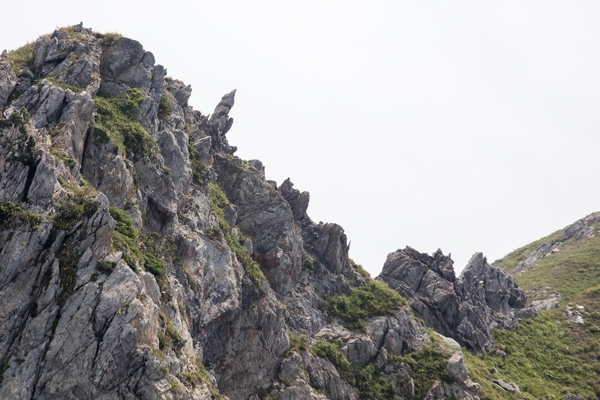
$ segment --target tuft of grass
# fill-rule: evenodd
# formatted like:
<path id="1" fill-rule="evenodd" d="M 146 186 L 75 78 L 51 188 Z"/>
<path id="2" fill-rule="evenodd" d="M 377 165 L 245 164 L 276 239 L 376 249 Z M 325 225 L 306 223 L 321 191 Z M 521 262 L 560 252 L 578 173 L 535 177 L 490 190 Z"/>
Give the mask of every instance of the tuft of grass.
<path id="1" fill-rule="evenodd" d="M 358 264 L 351 259 L 349 261 L 351 266 L 361 275 L 366 282 L 371 282 L 372 279 L 368 271 L 363 268 L 362 265 Z"/>
<path id="2" fill-rule="evenodd" d="M 2 127 L 6 127 L 10 125 L 10 124 L 15 125 L 27 125 L 30 121 L 30 115 L 26 108 L 23 108 L 18 111 L 13 111 L 7 120 L 2 118 L 3 122 L 2 123 Z"/>
<path id="3" fill-rule="evenodd" d="M 56 213 L 52 219 L 53 225 L 48 238 L 46 241 L 46 246 L 52 245 L 60 231 L 69 231 L 73 229 L 78 222 L 82 221 L 86 218 L 90 218 L 96 211 L 99 205 L 93 198 L 94 192 L 86 188 L 82 188 L 76 185 L 70 185 L 65 183 L 67 189 L 71 191 L 68 199 L 60 203 L 56 209 Z"/>
<path id="4" fill-rule="evenodd" d="M 294 332 L 289 331 L 288 333 L 290 344 L 290 348 L 288 352 L 294 351 L 298 353 L 302 353 L 303 351 L 308 349 L 309 347 L 306 342 L 306 336 L 304 335 L 299 335 L 292 333 Z"/>
<path id="5" fill-rule="evenodd" d="M 97 109 L 97 113 L 91 125 L 94 133 L 94 143 L 101 144 L 112 141 L 123 154 L 129 157 L 135 162 L 145 157 L 152 160 L 156 160 L 157 145 L 155 140 L 139 123 L 135 118 L 140 103 L 144 100 L 144 96 L 139 89 L 131 89 L 125 100 L 114 97 L 110 97 L 96 96 L 95 101 Z"/>
<path id="6" fill-rule="evenodd" d="M 97 268 L 101 271 L 106 273 L 109 274 L 113 271 L 116 266 L 116 262 L 110 261 L 99 261 L 97 264 Z"/>
<path id="7" fill-rule="evenodd" d="M 69 168 L 73 167 L 76 163 L 76 162 L 72 157 L 68 156 L 65 152 L 60 149 L 56 147 L 51 147 L 50 150 L 51 154 L 57 159 L 64 162 L 65 165 Z"/>
<path id="8" fill-rule="evenodd" d="M 58 206 L 57 211 L 53 219 L 54 225 L 54 229 L 70 231 L 75 226 L 77 222 L 90 217 L 95 213 L 98 207 L 98 203 L 92 199 L 92 194 L 83 189 L 81 189 L 72 194 L 67 201 L 64 201 Z"/>
<path id="9" fill-rule="evenodd" d="M 109 210 L 111 216 L 116 222 L 115 230 L 122 235 L 134 241 L 138 240 L 138 233 L 134 226 L 134 222 L 127 212 L 121 209 L 114 207 L 110 207 Z"/>
<path id="10" fill-rule="evenodd" d="M 302 267 L 306 269 L 311 272 L 311 273 L 315 271 L 315 268 L 314 261 L 310 256 L 306 256 L 303 261 L 302 263 Z"/>
<path id="11" fill-rule="evenodd" d="M 202 185 L 207 177 L 208 167 L 202 160 L 196 158 L 192 158 L 190 155 L 190 160 L 193 176 L 194 181 L 199 184 Z M 189 147 L 193 148 L 192 146 Z"/>
<path id="12" fill-rule="evenodd" d="M 163 351 L 170 347 L 179 355 L 181 354 L 181 350 L 186 343 L 176 329 L 172 322 L 163 312 L 159 312 L 159 316 L 164 325 L 164 332 L 159 333 L 158 337 L 159 341 L 159 349 Z"/>
<path id="13" fill-rule="evenodd" d="M 115 230 L 113 232 L 113 246 L 115 250 L 122 251 L 124 261 L 135 271 L 139 265 L 143 265 L 145 270 L 153 274 L 161 290 L 168 296 L 170 296 L 167 274 L 167 268 L 160 256 L 160 254 L 174 259 L 174 242 L 154 233 L 145 233 L 141 236 L 135 227 L 133 221 L 126 211 L 112 206 L 109 210 L 111 215 L 116 222 Z M 145 252 L 140 251 L 140 243 L 145 247 Z"/>
<path id="14" fill-rule="evenodd" d="M 389 381 L 382 377 L 378 368 L 372 363 L 364 367 L 360 367 L 350 362 L 341 350 L 342 343 L 339 341 L 330 342 L 323 339 L 316 342 L 318 343 L 309 349 L 316 356 L 328 360 L 335 366 L 339 373 L 341 378 L 358 389 L 359 399 L 389 399 L 394 398 L 396 388 L 394 382 Z"/>
<path id="15" fill-rule="evenodd" d="M 34 66 L 33 53 L 35 42 L 30 42 L 17 49 L 9 51 L 7 55 L 7 60 L 13 62 L 14 69 L 17 75 L 21 67 L 26 67 L 33 70 Z"/>
<path id="16" fill-rule="evenodd" d="M 420 399 L 424 398 L 428 391 L 436 380 L 440 380 L 447 383 L 452 383 L 456 380 L 448 374 L 447 370 L 448 358 L 436 345 L 433 341 L 418 352 L 414 352 L 400 356 L 389 355 L 391 362 L 407 364 L 411 369 L 411 374 L 415 387 L 415 398 Z M 410 395 L 406 390 L 405 395 Z"/>
<path id="17" fill-rule="evenodd" d="M 161 119 L 165 119 L 169 115 L 174 112 L 174 108 L 172 102 L 172 96 L 167 90 L 163 90 L 159 103 L 158 116 Z"/>
<path id="18" fill-rule="evenodd" d="M 138 265 L 142 264 L 145 259 L 144 255 L 140 250 L 138 244 L 138 239 L 139 235 L 130 216 L 123 210 L 114 207 L 110 207 L 109 211 L 112 217 L 116 222 L 115 230 L 113 232 L 113 247 L 114 249 L 123 253 L 123 259 L 133 270 L 137 270 Z"/>
<path id="19" fill-rule="evenodd" d="M 184 372 L 180 373 L 177 377 L 187 386 L 192 386 L 190 387 L 195 388 L 203 384 L 208 386 L 210 392 L 213 399 L 220 400 L 224 399 L 207 375 L 206 370 L 204 366 L 201 362 L 197 361 L 195 370 L 188 372 Z"/>
<path id="20" fill-rule="evenodd" d="M 22 226 L 28 223 L 34 230 L 38 227 L 41 221 L 41 216 L 28 210 L 20 205 L 10 201 L 0 201 L 0 227 L 7 229 L 14 229 Z"/>
<path id="21" fill-rule="evenodd" d="M 325 305 L 325 309 L 330 316 L 340 318 L 349 329 L 359 329 L 366 333 L 366 318 L 378 315 L 393 315 L 395 311 L 402 305 L 407 305 L 406 300 L 402 298 L 400 294 L 391 288 L 386 283 L 379 281 L 373 280 L 364 286 L 353 288 L 350 294 L 346 295 L 335 295 L 326 300 Z"/>
<path id="22" fill-rule="evenodd" d="M 123 37 L 122 34 L 115 32 L 103 33 L 93 32 L 93 34 L 96 38 L 101 39 L 102 39 L 102 46 L 107 48 L 113 46 L 119 39 Z"/>

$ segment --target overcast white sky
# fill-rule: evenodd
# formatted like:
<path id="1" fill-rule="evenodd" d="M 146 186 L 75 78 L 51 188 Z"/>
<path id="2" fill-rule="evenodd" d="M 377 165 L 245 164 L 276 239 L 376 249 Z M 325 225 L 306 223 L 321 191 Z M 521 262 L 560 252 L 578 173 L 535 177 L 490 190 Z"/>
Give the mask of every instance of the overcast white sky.
<path id="1" fill-rule="evenodd" d="M 491 261 L 600 209 L 600 1 L 352 1 L 304 0 L 299 2 L 269 1 L 52 1 L 32 0 L 25 4 L 14 1 L 3 4 L 0 28 L 0 50 L 16 48 L 58 27 L 81 22 L 99 32 L 117 31 L 142 43 L 168 71 L 169 75 L 192 85 L 194 91 L 190 103 L 205 114 L 211 113 L 223 94 L 238 88 L 229 143 L 239 147 L 238 157 L 262 160 L 269 178 L 280 183 L 289 176 L 297 189 L 311 192 L 309 214 L 313 220 L 342 224 L 351 241 L 351 257 L 377 276 L 388 253 L 408 245 L 428 254 L 439 248 L 453 256 L 456 270 L 461 270 L 474 252 L 482 251 Z"/>

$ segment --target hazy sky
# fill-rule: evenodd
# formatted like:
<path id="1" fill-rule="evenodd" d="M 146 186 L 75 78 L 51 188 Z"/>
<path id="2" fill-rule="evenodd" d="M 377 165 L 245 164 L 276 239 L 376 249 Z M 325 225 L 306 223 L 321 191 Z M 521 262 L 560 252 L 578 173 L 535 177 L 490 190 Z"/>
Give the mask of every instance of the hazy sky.
<path id="1" fill-rule="evenodd" d="M 1 7 L 0 50 L 16 48 L 58 27 L 81 22 L 99 32 L 116 31 L 141 42 L 168 71 L 169 75 L 192 85 L 194 91 L 189 103 L 205 114 L 211 113 L 223 94 L 237 88 L 233 127 L 228 135 L 230 144 L 239 146 L 238 157 L 262 160 L 269 178 L 280 183 L 289 176 L 297 189 L 311 192 L 309 214 L 313 220 L 342 224 L 351 242 L 351 257 L 377 275 L 388 253 L 408 245 L 428 254 L 439 248 L 453 256 L 456 270 L 461 270 L 474 252 L 482 251 L 491 261 L 600 209 L 600 1 L 349 1 L 305 0 L 298 2 L 270 1 L 47 1 L 33 0 L 26 3 L 9 2 Z"/>

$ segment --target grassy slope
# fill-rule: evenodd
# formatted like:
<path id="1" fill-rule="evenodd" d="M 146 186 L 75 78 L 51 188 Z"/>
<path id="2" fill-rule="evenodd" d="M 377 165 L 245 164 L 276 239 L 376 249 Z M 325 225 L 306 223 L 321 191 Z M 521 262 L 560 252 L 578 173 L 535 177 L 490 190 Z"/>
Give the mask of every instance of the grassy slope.
<path id="1" fill-rule="evenodd" d="M 568 393 L 577 394 L 589 399 L 600 397 L 600 232 L 597 237 L 592 237 L 579 241 L 569 241 L 564 243 L 559 251 L 544 258 L 528 270 L 516 276 L 517 283 L 526 291 L 529 300 L 542 299 L 559 293 L 561 299 L 558 309 L 543 312 L 535 318 L 522 320 L 517 327 L 507 331 L 497 330 L 495 334 L 496 340 L 491 350 L 479 356 L 468 354 L 467 359 L 471 377 L 483 386 L 484 398 L 521 398 L 520 395 L 509 394 L 490 382 L 493 378 L 520 385 L 525 398 L 561 399 Z M 512 272 L 518 263 L 543 244 L 560 238 L 562 230 L 513 252 L 493 264 Z M 568 321 L 565 306 L 584 305 L 583 316 L 585 323 L 580 325 Z M 491 374 L 495 367 L 499 374 Z"/>

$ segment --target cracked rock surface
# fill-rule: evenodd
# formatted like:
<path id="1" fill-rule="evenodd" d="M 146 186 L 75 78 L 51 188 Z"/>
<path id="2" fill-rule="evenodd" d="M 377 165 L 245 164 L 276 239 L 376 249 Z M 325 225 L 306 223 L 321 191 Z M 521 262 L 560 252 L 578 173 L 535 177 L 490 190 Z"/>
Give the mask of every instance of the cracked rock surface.
<path id="1" fill-rule="evenodd" d="M 244 161 L 234 155 L 236 148 L 228 143 L 226 133 L 231 129 L 235 90 L 223 96 L 210 117 L 187 105 L 192 88 L 180 81 L 166 77 L 166 71 L 139 42 L 113 34 L 100 34 L 80 25 L 60 29 L 35 41 L 26 60 L 0 56 L 0 333 L 0 399 L 186 399 L 357 399 L 365 396 L 356 379 L 367 369 L 382 375 L 397 399 L 412 397 L 416 388 L 411 367 L 397 358 L 434 346 L 430 334 L 406 306 L 366 318 L 366 331 L 348 330 L 326 311 L 326 299 L 349 294 L 369 281 L 348 258 L 348 239 L 341 226 L 331 223 L 314 223 L 306 213 L 310 195 L 295 189 L 289 179 L 279 185 L 265 179 L 265 168 L 259 160 Z M 457 378 L 454 387 L 435 382 L 430 391 L 446 398 L 476 398 L 477 388 L 470 385 L 459 348 L 443 354 L 448 361 L 448 373 Z M 334 346 L 336 356 L 316 355 L 315 346 L 321 342 Z M 496 298 L 491 286 L 488 300 L 512 308 L 520 299 Z M 445 279 L 454 276 L 441 265 L 435 272 Z"/>

